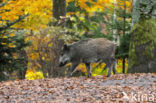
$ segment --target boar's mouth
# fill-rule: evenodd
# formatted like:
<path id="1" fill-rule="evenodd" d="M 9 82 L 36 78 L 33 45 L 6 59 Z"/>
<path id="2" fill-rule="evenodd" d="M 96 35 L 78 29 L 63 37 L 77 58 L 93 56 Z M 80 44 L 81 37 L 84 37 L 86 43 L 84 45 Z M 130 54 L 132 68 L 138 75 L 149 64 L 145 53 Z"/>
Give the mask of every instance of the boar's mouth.
<path id="1" fill-rule="evenodd" d="M 67 60 L 66 62 L 62 63 L 64 62 L 59 63 L 59 67 L 61 67 L 67 64 Z"/>

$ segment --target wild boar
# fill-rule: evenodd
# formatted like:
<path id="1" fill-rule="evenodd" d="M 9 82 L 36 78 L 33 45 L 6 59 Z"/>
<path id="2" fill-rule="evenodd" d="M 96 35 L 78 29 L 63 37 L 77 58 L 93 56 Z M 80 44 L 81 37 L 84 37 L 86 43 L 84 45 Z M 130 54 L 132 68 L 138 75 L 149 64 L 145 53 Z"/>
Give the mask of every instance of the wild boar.
<path id="1" fill-rule="evenodd" d="M 66 44 L 63 46 L 59 60 L 59 66 L 63 66 L 70 62 L 73 64 L 69 70 L 68 75 L 70 77 L 75 69 L 78 65 L 78 64 L 83 63 L 86 65 L 87 73 L 89 74 L 86 76 L 90 77 L 91 76 L 90 63 L 97 62 L 104 62 L 108 67 L 109 68 L 107 76 L 108 78 L 111 74 L 111 70 L 113 69 L 113 73 L 115 74 L 116 73 L 115 66 L 116 65 L 115 52 L 116 44 L 105 38 L 99 38 L 93 39 L 90 38 L 76 42 L 72 44 L 66 45 Z"/>

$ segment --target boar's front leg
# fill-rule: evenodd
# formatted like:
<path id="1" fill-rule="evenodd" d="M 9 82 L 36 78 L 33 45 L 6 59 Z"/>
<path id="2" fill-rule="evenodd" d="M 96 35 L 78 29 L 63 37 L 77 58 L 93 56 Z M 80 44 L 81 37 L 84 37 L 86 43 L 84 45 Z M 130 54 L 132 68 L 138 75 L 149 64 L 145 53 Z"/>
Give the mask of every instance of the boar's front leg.
<path id="1" fill-rule="evenodd" d="M 73 72 L 77 66 L 79 64 L 77 63 L 72 63 L 72 65 L 69 70 L 68 73 L 68 77 L 71 77 L 73 73 Z"/>
<path id="2" fill-rule="evenodd" d="M 87 77 L 90 77 L 92 73 L 91 72 L 90 67 L 90 63 L 85 63 L 87 71 Z"/>
<path id="3" fill-rule="evenodd" d="M 116 74 L 116 66 L 117 60 L 115 59 L 113 59 L 113 73 Z"/>

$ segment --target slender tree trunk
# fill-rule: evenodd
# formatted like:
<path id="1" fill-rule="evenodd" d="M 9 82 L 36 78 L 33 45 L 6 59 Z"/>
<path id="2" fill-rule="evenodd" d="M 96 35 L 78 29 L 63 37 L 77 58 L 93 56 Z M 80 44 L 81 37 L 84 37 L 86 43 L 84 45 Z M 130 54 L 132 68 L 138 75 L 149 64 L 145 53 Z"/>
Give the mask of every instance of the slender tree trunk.
<path id="1" fill-rule="evenodd" d="M 119 33 L 117 33 L 118 31 L 116 26 L 115 24 L 113 28 L 115 29 L 112 30 L 113 38 L 114 40 L 113 41 L 118 44 L 116 45 L 119 46 L 120 42 L 120 35 L 115 35 Z M 113 25 L 116 21 L 117 16 L 116 13 L 116 8 L 117 2 L 118 1 L 114 0 L 114 4 L 113 17 Z"/>
<path id="2" fill-rule="evenodd" d="M 51 64 L 51 68 L 49 71 L 48 69 L 49 77 L 64 77 L 65 75 L 65 68 L 62 68 L 58 67 L 59 58 L 61 49 L 64 43 L 64 41 L 60 39 L 59 38 L 57 35 L 55 35 L 52 41 L 53 42 L 52 51 L 53 59 Z M 57 21 L 57 22 L 53 24 L 57 24 L 54 26 L 58 25 L 61 19 L 60 17 L 62 16 L 66 16 L 66 0 L 53 0 L 53 16 Z M 64 24 L 66 23 L 63 23 L 62 27 L 66 26 Z"/>
<path id="3" fill-rule="evenodd" d="M 125 58 L 123 58 L 123 63 L 122 61 L 123 68 L 122 66 L 123 71 L 121 72 L 125 73 Z"/>
<path id="4" fill-rule="evenodd" d="M 126 34 L 126 1 L 124 1 L 124 6 L 123 17 L 124 15 L 123 20 L 123 36 L 127 35 Z"/>
<path id="5" fill-rule="evenodd" d="M 141 73 L 156 72 L 156 4 L 155 0 L 133 0 L 133 4 L 132 19 L 132 31 L 130 41 L 129 62 L 128 73 Z"/>
<path id="6" fill-rule="evenodd" d="M 126 1 L 124 1 L 124 7 L 123 16 L 124 14 L 123 21 L 123 36 L 127 35 L 126 34 Z M 125 73 L 125 57 L 121 58 L 123 59 L 123 64 L 122 62 L 123 67 L 122 70 L 123 68 L 123 73 Z"/>
<path id="7" fill-rule="evenodd" d="M 27 70 L 28 58 L 25 50 L 21 50 L 19 54 L 20 57 L 24 57 L 25 59 L 22 61 L 23 67 L 22 69 L 17 71 L 17 75 L 18 79 L 25 79 L 26 71 Z"/>

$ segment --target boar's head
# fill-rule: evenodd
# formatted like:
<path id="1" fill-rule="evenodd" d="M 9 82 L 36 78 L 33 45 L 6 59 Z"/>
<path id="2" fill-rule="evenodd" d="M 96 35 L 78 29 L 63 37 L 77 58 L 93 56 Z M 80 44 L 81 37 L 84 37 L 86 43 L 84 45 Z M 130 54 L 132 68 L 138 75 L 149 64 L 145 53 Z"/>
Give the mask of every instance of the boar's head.
<path id="1" fill-rule="evenodd" d="M 61 54 L 59 60 L 59 66 L 61 67 L 65 65 L 70 62 L 70 58 L 71 60 L 70 55 L 70 47 L 69 46 L 65 44 L 62 49 L 61 52 Z"/>

